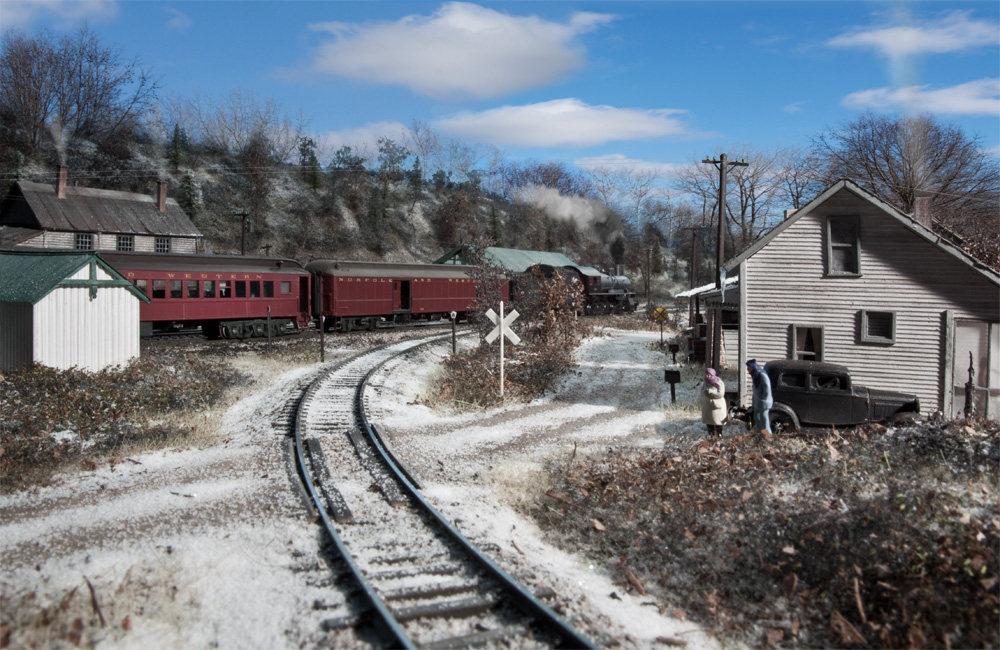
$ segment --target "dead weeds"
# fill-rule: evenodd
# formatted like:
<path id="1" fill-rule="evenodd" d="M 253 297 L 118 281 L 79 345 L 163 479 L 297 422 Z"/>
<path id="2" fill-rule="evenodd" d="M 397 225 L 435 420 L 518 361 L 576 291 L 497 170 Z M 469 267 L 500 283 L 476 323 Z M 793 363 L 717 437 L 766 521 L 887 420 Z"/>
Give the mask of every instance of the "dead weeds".
<path id="1" fill-rule="evenodd" d="M 548 531 L 603 563 L 621 578 L 622 587 L 656 599 L 665 615 L 688 616 L 709 626 L 721 637 L 769 647 L 929 647 L 962 648 L 1000 646 L 998 566 L 1000 515 L 997 511 L 997 470 L 1000 465 L 1000 436 L 997 423 L 925 423 L 890 431 L 878 424 L 846 431 L 824 431 L 767 441 L 746 435 L 697 440 L 668 439 L 663 450 L 652 453 L 611 450 L 600 461 L 578 461 L 556 468 L 556 486 L 541 496 L 533 514 Z"/>

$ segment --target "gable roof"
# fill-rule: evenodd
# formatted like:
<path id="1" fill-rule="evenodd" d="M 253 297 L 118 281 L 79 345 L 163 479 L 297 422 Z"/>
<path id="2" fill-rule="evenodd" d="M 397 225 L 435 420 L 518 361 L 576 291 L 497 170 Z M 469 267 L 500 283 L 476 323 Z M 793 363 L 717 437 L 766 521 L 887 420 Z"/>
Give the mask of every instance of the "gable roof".
<path id="1" fill-rule="evenodd" d="M 492 247 L 488 247 L 485 252 L 485 256 L 508 271 L 520 273 L 537 264 L 541 264 L 556 267 L 577 266 L 573 261 L 561 253 L 515 249 Z M 451 260 L 461 261 L 458 263 L 467 264 L 467 258 L 465 254 L 466 246 L 460 246 L 453 249 L 432 263 L 437 264 L 456 263 Z"/>
<path id="2" fill-rule="evenodd" d="M 91 288 L 92 294 L 102 287 L 124 287 L 148 304 L 149 298 L 110 266 L 95 252 L 37 250 L 33 251 L 6 251 L 0 251 L 0 302 L 21 302 L 35 304 L 60 286 L 83 286 Z M 88 265 L 92 266 L 89 280 L 67 280 L 82 268 Z M 97 280 L 96 275 L 97 265 L 111 276 L 111 280 Z"/>
<path id="3" fill-rule="evenodd" d="M 19 180 L 3 201 L 0 211 L 4 225 L 43 230 L 73 231 L 201 237 L 200 233 L 175 199 L 167 198 L 164 212 L 158 212 L 157 198 L 151 195 L 73 186 L 65 187 L 65 198 L 58 198 L 55 186 Z M 16 206 L 16 202 L 23 202 L 25 206 Z"/>
<path id="4" fill-rule="evenodd" d="M 748 248 L 735 257 L 723 264 L 727 271 L 735 271 L 743 261 L 750 258 L 798 220 L 807 215 L 837 193 L 844 190 L 869 203 L 924 239 L 979 272 L 996 285 L 1000 286 L 1000 274 L 956 246 L 947 239 L 924 226 L 911 217 L 878 198 L 849 179 L 841 179 L 821 192 L 807 204 L 782 222 Z"/>

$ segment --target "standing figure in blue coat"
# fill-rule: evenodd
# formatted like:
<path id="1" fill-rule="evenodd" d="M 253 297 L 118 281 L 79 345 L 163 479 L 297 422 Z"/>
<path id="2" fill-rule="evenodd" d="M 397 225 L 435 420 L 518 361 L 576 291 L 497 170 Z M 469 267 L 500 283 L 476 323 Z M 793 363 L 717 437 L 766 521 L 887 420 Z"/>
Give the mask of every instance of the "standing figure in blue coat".
<path id="1" fill-rule="evenodd" d="M 773 404 L 771 385 L 767 374 L 754 358 L 746 362 L 753 384 L 752 399 L 752 430 L 763 434 L 765 438 L 770 439 L 772 434 L 769 422 L 769 411 Z"/>

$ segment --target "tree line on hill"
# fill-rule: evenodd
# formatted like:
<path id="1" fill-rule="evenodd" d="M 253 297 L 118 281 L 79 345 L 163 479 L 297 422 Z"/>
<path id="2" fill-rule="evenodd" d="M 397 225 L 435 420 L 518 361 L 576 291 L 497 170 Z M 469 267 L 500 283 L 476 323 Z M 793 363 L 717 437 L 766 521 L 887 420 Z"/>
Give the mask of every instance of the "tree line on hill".
<path id="1" fill-rule="evenodd" d="M 4 192 L 17 179 L 51 181 L 57 164 L 68 165 L 74 182 L 98 188 L 148 192 L 156 180 L 168 180 L 171 192 L 204 234 L 208 251 L 239 253 L 241 214 L 249 211 L 252 229 L 246 236 L 248 253 L 306 258 L 332 256 L 403 261 L 431 259 L 457 245 L 470 242 L 560 252 L 580 262 L 605 267 L 622 265 L 645 280 L 665 274 L 686 285 L 691 259 L 697 276 L 709 282 L 716 257 L 714 226 L 718 211 L 718 171 L 695 158 L 668 178 L 651 167 L 611 164 L 580 169 L 559 161 L 514 161 L 498 148 L 446 139 L 418 119 L 396 137 L 382 136 L 372 145 L 343 146 L 330 153 L 309 134 L 307 117 L 287 115 L 277 101 L 238 88 L 218 97 L 160 98 L 160 79 L 85 27 L 72 34 L 6 32 L 0 54 L 0 174 Z M 908 116 L 867 113 L 816 135 L 810 148 L 766 150 L 742 145 L 726 152 L 747 165 L 731 168 L 728 176 L 726 257 L 750 245 L 781 220 L 786 209 L 799 209 L 822 189 L 841 177 L 851 178 L 893 207 L 912 214 L 918 190 L 931 192 L 933 213 L 947 235 L 992 268 L 999 267 L 1000 161 L 971 136 L 928 115 Z"/>

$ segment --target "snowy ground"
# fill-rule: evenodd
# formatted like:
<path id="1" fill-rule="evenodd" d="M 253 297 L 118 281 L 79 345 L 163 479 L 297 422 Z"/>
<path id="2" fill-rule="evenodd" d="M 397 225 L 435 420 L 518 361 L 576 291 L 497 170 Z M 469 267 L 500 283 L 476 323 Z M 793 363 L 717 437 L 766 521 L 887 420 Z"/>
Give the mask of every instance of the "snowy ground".
<path id="1" fill-rule="evenodd" d="M 63 477 L 51 487 L 0 497 L 1 606 L 20 613 L 10 643 L 38 647 L 76 627 L 83 641 L 104 648 L 293 648 L 324 644 L 323 612 L 313 608 L 324 586 L 306 578 L 317 569 L 318 527 L 309 521 L 289 482 L 281 447 L 283 406 L 315 367 L 292 370 L 231 405 L 223 418 L 224 439 L 208 449 L 151 452 L 96 471 Z M 654 647 L 661 636 L 685 640 L 690 648 L 715 647 L 714 642 L 692 624 L 663 616 L 652 600 L 627 593 L 601 566 L 548 545 L 532 522 L 519 514 L 518 505 L 537 498 L 544 460 L 603 453 L 608 446 L 657 447 L 666 435 L 704 435 L 696 412 L 669 408 L 670 388 L 663 381 L 664 355 L 649 349 L 659 333 L 610 331 L 586 341 L 579 351 L 580 367 L 554 394 L 527 404 L 460 416 L 435 413 L 418 398 L 445 347 L 433 348 L 385 370 L 370 397 L 373 421 L 382 425 L 394 450 L 411 467 L 429 498 L 477 544 L 488 546 L 510 572 L 574 597 L 575 608 L 625 647 Z M 695 402 L 701 376 L 692 372 L 690 381 L 677 387 L 678 404 Z M 42 606 L 50 612 L 43 625 L 28 616 Z"/>

